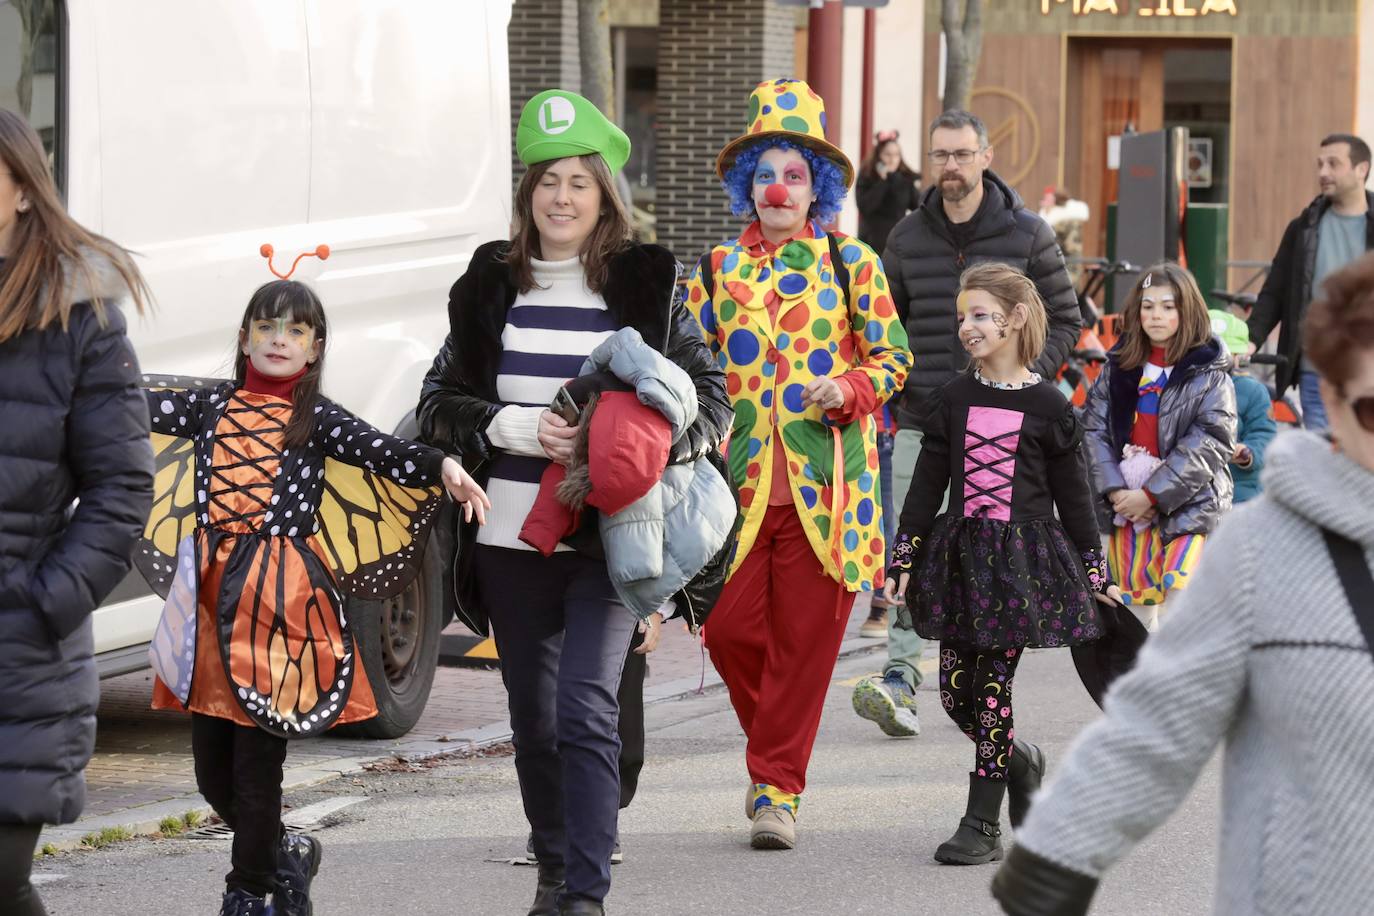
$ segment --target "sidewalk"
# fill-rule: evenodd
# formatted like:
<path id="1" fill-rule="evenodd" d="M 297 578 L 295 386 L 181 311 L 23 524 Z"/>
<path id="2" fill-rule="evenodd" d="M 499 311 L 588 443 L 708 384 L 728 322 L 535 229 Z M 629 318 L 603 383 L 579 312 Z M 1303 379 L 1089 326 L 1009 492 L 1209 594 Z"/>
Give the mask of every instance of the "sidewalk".
<path id="1" fill-rule="evenodd" d="M 149 709 L 153 674 L 145 671 L 103 681 L 95 755 L 87 770 L 88 800 L 83 817 L 73 825 L 45 828 L 40 842 L 62 849 L 77 847 L 85 835 L 107 828 L 123 828 L 134 833 L 156 833 L 160 820 L 194 810 L 203 813 L 210 811 L 196 790 L 189 740 L 189 717 L 179 713 Z M 283 789 L 296 789 L 359 771 L 365 764 L 394 757 L 416 760 L 505 741 L 510 738 L 505 694 L 498 669 L 439 668 L 426 710 L 412 732 L 397 740 L 369 740 L 329 737 L 291 742 Z M 645 704 L 672 699 L 720 686 L 721 681 L 697 641 L 679 620 L 668 622 L 659 649 L 651 655 L 645 689 Z M 867 615 L 868 598 L 859 596 L 840 656 L 884 651 L 885 641 L 859 638 L 856 631 Z M 465 632 L 456 623 L 452 632 Z"/>

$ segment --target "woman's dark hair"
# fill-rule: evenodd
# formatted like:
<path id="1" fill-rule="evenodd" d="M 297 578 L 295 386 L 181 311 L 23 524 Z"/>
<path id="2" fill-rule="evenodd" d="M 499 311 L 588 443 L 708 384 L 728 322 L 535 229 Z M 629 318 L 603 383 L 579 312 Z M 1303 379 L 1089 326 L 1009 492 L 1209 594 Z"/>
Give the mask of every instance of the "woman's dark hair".
<path id="1" fill-rule="evenodd" d="M 29 209 L 16 214 L 10 250 L 0 274 L 0 341 L 4 341 L 30 328 L 41 329 L 57 321 L 65 331 L 73 304 L 71 291 L 79 285 L 70 272 L 80 273 L 87 289 L 94 291 L 101 287 L 94 274 L 93 260 L 107 260 L 131 295 L 135 309 L 142 314 L 151 299 L 146 283 L 125 249 L 77 224 L 67 213 L 52 178 L 41 140 L 21 115 L 0 108 L 0 163 L 16 186 L 22 190 Z M 92 297 L 90 304 L 99 322 L 105 323 L 104 303 Z"/>
<path id="2" fill-rule="evenodd" d="M 274 280 L 259 287 L 251 296 L 241 322 L 234 368 L 234 381 L 241 386 L 246 377 L 249 358 L 243 351 L 243 344 L 249 339 L 251 322 L 262 319 L 284 319 L 310 325 L 321 348 L 317 359 L 308 364 L 305 373 L 296 383 L 292 394 L 293 410 L 285 431 L 283 445 L 287 448 L 297 448 L 309 442 L 315 423 L 315 407 L 321 396 L 321 382 L 328 335 L 327 322 L 321 302 L 315 292 L 303 283 L 289 280 Z"/>
<path id="3" fill-rule="evenodd" d="M 1374 346 L 1374 254 L 1366 254 L 1341 269 L 1327 276 L 1322 284 L 1320 296 L 1308 306 L 1302 324 L 1303 353 L 1321 375 L 1343 395 L 1345 386 L 1356 373 L 1356 365 Z"/>
<path id="4" fill-rule="evenodd" d="M 1123 369 L 1131 370 L 1145 365 L 1149 360 L 1153 344 L 1144 331 L 1141 319 L 1141 304 L 1147 281 L 1152 286 L 1168 285 L 1174 289 L 1179 320 L 1178 329 L 1165 348 L 1165 358 L 1168 365 L 1174 365 L 1190 351 L 1212 339 L 1213 335 L 1206 303 L 1191 272 L 1173 262 L 1158 262 L 1143 270 L 1126 299 L 1119 324 L 1121 339 L 1118 363 Z"/>
<path id="5" fill-rule="evenodd" d="M 615 188 L 611 173 L 600 153 L 577 157 L 595 179 L 601 193 L 601 212 L 596 225 L 584 243 L 580 253 L 588 290 L 599 294 L 605 287 L 610 260 L 630 243 L 632 236 L 632 222 Z M 532 164 L 522 177 L 515 193 L 511 247 L 505 259 L 513 273 L 520 293 L 527 293 L 535 287 L 531 260 L 542 258 L 538 230 L 534 222 L 532 200 L 534 190 L 544 175 L 559 159 Z"/>
<path id="6" fill-rule="evenodd" d="M 875 144 L 868 155 L 863 161 L 860 168 L 860 176 L 876 180 L 878 176 L 876 167 L 883 150 L 889 145 L 897 146 L 900 154 L 900 146 L 897 139 L 888 139 Z M 895 171 L 914 182 L 920 178 L 920 174 L 909 166 L 903 157 Z"/>

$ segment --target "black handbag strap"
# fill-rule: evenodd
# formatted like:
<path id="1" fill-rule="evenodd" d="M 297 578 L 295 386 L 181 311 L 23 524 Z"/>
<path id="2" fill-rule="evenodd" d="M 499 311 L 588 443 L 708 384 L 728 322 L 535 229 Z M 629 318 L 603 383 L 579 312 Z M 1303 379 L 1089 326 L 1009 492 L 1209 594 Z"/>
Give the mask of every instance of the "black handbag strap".
<path id="1" fill-rule="evenodd" d="M 1323 535 L 1342 585 L 1370 651 L 1374 653 L 1374 577 L 1366 563 L 1363 549 L 1360 544 L 1324 528 Z"/>

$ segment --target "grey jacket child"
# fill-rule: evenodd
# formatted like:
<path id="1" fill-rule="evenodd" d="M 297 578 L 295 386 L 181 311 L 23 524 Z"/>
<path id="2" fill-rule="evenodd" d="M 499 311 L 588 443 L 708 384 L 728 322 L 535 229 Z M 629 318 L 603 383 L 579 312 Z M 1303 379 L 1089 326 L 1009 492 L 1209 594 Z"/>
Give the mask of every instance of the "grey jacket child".
<path id="1" fill-rule="evenodd" d="M 1322 539 L 1323 526 L 1363 545 L 1368 563 L 1374 553 L 1374 474 L 1343 456 L 1315 434 L 1291 431 L 1278 437 L 1269 449 L 1262 496 L 1237 508 L 1214 532 L 1188 590 L 1180 593 L 1167 624 L 1147 642 L 1133 671 L 1119 680 L 1107 695 L 1104 717 L 1083 731 L 1054 779 L 1038 797 L 994 890 L 1012 912 L 1083 913 L 1087 899 L 1051 905 L 1052 883 L 1061 891 L 1078 879 L 1088 886 L 1177 808 L 1218 744 L 1225 741 L 1222 824 L 1216 912 L 1241 916 L 1369 913 L 1374 893 L 1374 741 L 1374 662 Z M 1041 881 L 1056 866 L 1069 871 Z"/>
<path id="2" fill-rule="evenodd" d="M 1234 485 L 1227 466 L 1235 449 L 1237 422 L 1235 390 L 1229 374 L 1229 355 L 1215 338 L 1187 353 L 1172 370 L 1159 402 L 1158 439 L 1162 463 L 1145 485 L 1155 498 L 1159 514 L 1158 526 L 1165 544 L 1181 535 L 1210 533 L 1223 513 L 1232 507 Z M 1113 349 L 1104 370 L 1090 389 L 1082 423 L 1102 530 L 1111 531 L 1113 510 L 1107 496 L 1113 491 L 1127 487 L 1118 466 L 1134 425 L 1141 369 L 1125 370 L 1116 362 L 1117 350 Z"/>
<path id="3" fill-rule="evenodd" d="M 640 618 L 646 617 L 675 595 L 720 552 L 733 526 L 738 509 L 728 483 L 709 461 L 704 458 L 666 467 L 658 483 L 645 495 L 613 515 L 599 513 L 599 531 L 610 577 L 620 599 Z M 635 391 L 640 402 L 660 412 L 670 423 L 674 442 L 695 422 L 699 407 L 694 381 L 684 370 L 645 343 L 637 330 L 626 326 L 597 347 L 583 365 L 581 376 L 607 370 Z M 570 469 L 568 477 L 559 487 L 560 499 L 567 494 L 576 502 L 575 491 L 588 486 L 586 464 Z M 576 446 L 585 455 L 585 441 Z"/>

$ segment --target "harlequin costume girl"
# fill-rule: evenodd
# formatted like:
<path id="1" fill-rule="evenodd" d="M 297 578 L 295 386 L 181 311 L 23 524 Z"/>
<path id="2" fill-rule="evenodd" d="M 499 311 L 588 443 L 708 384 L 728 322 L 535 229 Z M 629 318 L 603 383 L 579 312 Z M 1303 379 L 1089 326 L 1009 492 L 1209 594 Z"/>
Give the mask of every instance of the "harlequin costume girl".
<path id="1" fill-rule="evenodd" d="M 1159 609 L 1171 592 L 1184 588 L 1199 559 L 1205 538 L 1232 504 L 1234 483 L 1227 467 L 1235 451 L 1237 424 L 1236 399 L 1225 348 L 1213 335 L 1205 303 L 1192 274 L 1175 264 L 1162 262 L 1144 270 L 1125 303 L 1120 324 L 1122 336 L 1109 353 L 1105 368 L 1090 390 L 1083 419 L 1102 529 L 1111 531 L 1108 555 L 1114 576 L 1121 582 L 1124 602 L 1152 629 Z M 1156 459 L 1145 482 L 1134 486 L 1123 472 L 1129 445 Z"/>
<path id="2" fill-rule="evenodd" d="M 218 382 L 148 377 L 147 397 L 158 464 L 157 494 L 136 560 L 148 581 L 168 599 L 149 655 L 156 673 L 153 707 L 190 710 L 197 786 L 221 818 L 235 830 L 221 913 L 238 916 L 310 914 L 309 884 L 320 863 L 321 848 L 315 838 L 284 835 L 280 817 L 282 769 L 289 739 L 318 735 L 336 724 L 375 716 L 375 700 L 359 661 L 339 589 L 373 598 L 396 594 L 409 583 L 444 483 L 468 513 L 484 516 L 486 495 L 442 452 L 381 433 L 319 393 L 327 326 L 318 297 L 300 282 L 280 279 L 254 292 L 240 327 L 234 380 Z"/>
<path id="3" fill-rule="evenodd" d="M 1011 825 L 1018 827 L 1042 778 L 1046 759 L 1038 746 L 1016 739 L 1011 694 L 1017 665 L 1025 648 L 1074 646 L 1103 636 L 1094 593 L 1120 594 L 1109 581 L 1080 452 L 1081 433 L 1074 409 L 1055 385 L 1028 369 L 1043 349 L 1047 326 L 1045 309 L 1034 284 L 1013 267 L 988 263 L 964 272 L 957 302 L 960 341 L 972 358 L 972 369 L 936 391 L 920 419 L 924 440 L 902 512 L 887 591 L 890 598 L 904 591 L 912 620 L 902 622 L 927 639 L 940 639 L 940 697 L 946 712 L 975 745 L 966 812 L 953 836 L 938 847 L 933 858 L 945 864 L 981 864 L 1001 858 L 1000 808 L 1009 789 Z M 936 518 L 948 487 L 948 510 Z"/>
<path id="4" fill-rule="evenodd" d="M 901 388 L 910 362 L 906 336 L 890 298 L 881 263 L 872 249 L 855 239 L 827 234 L 820 224 L 836 216 L 854 173 L 848 158 L 824 139 L 824 103 L 803 81 L 780 79 L 760 83 L 751 96 L 750 130 L 723 149 L 716 164 L 736 214 L 754 219 L 738 238 L 714 248 L 699 264 L 688 285 L 688 302 L 726 373 L 735 419 L 728 450 L 728 465 L 741 501 L 738 537 L 728 580 L 705 630 L 706 647 L 728 688 L 747 741 L 746 760 L 751 782 L 746 805 L 754 848 L 791 848 L 795 842 L 795 818 L 828 684 L 856 592 L 881 586 L 884 573 L 881 499 L 873 410 Z"/>

